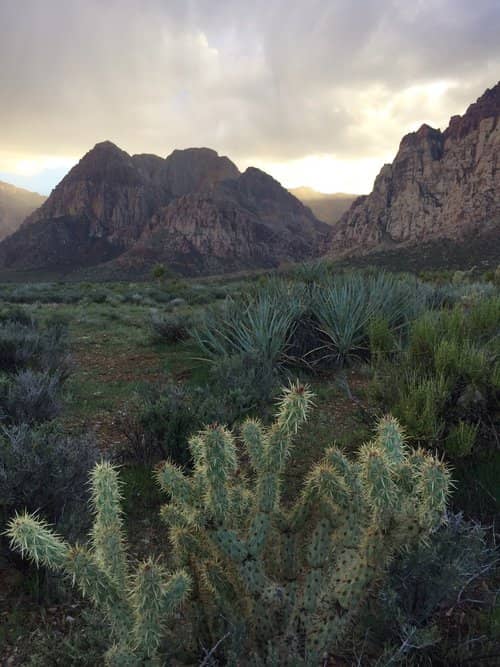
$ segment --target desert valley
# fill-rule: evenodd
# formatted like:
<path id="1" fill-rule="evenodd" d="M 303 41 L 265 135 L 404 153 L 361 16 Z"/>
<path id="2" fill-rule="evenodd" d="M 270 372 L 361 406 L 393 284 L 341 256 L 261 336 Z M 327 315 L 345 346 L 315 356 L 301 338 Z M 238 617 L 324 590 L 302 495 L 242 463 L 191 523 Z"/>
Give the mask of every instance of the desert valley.
<path id="1" fill-rule="evenodd" d="M 0 665 L 10 666 L 389 667 L 500 665 L 500 59 L 497 3 L 432 3 L 366 3 L 359 16 L 349 2 L 283 3 L 277 0 L 251 7 L 129 0 L 104 6 L 96 0 L 41 3 L 30 0 L 22 12 L 13 4 L 0 7 L 0 49 L 5 67 L 0 150 Z"/>

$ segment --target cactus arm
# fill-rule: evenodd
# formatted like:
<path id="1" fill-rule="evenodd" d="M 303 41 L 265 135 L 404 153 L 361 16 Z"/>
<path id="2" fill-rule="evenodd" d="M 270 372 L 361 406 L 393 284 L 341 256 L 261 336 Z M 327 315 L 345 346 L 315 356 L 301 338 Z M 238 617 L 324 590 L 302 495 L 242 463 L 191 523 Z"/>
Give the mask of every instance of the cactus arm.
<path id="1" fill-rule="evenodd" d="M 446 465 L 442 462 L 433 458 L 429 457 L 422 465 L 417 475 L 417 482 L 416 487 L 417 493 L 420 498 L 419 512 L 419 516 L 422 526 L 431 529 L 442 524 L 444 520 L 447 501 L 451 488 L 450 472 Z"/>
<path id="2" fill-rule="evenodd" d="M 162 490 L 173 498 L 176 503 L 186 505 L 193 505 L 195 501 L 195 497 L 191 482 L 183 472 L 179 466 L 167 461 L 162 464 L 161 467 L 157 468 L 154 474 L 156 481 Z"/>
<path id="3" fill-rule="evenodd" d="M 22 556 L 26 556 L 38 566 L 43 565 L 53 570 L 62 570 L 65 566 L 69 551 L 69 545 L 51 530 L 46 522 L 35 515 L 26 512 L 15 515 L 9 522 L 6 534 L 9 539 L 13 549 L 20 552 Z"/>
<path id="4" fill-rule="evenodd" d="M 204 449 L 204 456 L 203 473 L 206 484 L 206 490 L 205 505 L 211 512 L 214 519 L 221 526 L 230 510 L 230 496 L 228 487 L 231 474 L 235 473 L 237 465 L 236 451 L 233 436 L 227 429 L 219 426 L 206 428 L 202 435 L 202 441 Z"/>
<path id="5" fill-rule="evenodd" d="M 267 445 L 266 435 L 262 425 L 258 420 L 252 419 L 246 419 L 241 428 L 241 433 L 242 439 L 249 456 L 252 467 L 257 472 L 262 468 L 264 452 Z"/>
<path id="6" fill-rule="evenodd" d="M 191 579 L 185 571 L 179 571 L 168 577 L 163 567 L 155 559 L 149 558 L 139 564 L 131 580 L 130 602 L 134 612 L 134 625 L 133 629 L 134 645 L 134 653 L 150 658 L 155 655 L 160 645 L 164 630 L 164 620 L 172 615 L 178 607 L 186 598 L 189 592 Z"/>
<path id="7" fill-rule="evenodd" d="M 398 497 L 397 490 L 393 477 L 393 471 L 385 455 L 375 442 L 362 446 L 359 456 L 361 465 L 360 472 L 364 495 L 367 503 L 374 514 L 374 520 L 386 523 L 392 511 L 396 506 Z"/>
<path id="8" fill-rule="evenodd" d="M 91 474 L 91 504 L 94 515 L 94 522 L 91 534 L 91 540 L 95 559 L 99 566 L 111 579 L 115 581 L 120 590 L 126 587 L 127 565 L 124 543 L 123 522 L 121 504 L 122 497 L 117 469 L 108 462 L 103 462 L 96 465 Z"/>
<path id="9" fill-rule="evenodd" d="M 401 465 L 405 460 L 407 454 L 404 435 L 403 431 L 397 420 L 391 416 L 387 415 L 380 420 L 377 426 L 376 433 L 377 444 L 385 454 L 389 462 L 394 465 Z"/>

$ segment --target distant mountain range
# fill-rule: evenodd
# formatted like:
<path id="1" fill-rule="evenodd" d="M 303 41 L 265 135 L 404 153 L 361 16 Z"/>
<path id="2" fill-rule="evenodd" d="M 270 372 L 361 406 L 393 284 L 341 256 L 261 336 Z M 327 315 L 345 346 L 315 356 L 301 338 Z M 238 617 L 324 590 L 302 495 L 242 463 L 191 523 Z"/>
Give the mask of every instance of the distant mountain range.
<path id="1" fill-rule="evenodd" d="M 259 268 L 274 267 L 280 263 L 303 260 L 318 254 L 327 241 L 329 226 L 316 219 L 312 212 L 271 177 L 258 169 L 249 168 L 242 175 L 232 161 L 207 148 L 176 150 L 165 159 L 152 155 L 129 155 L 110 142 L 101 142 L 89 151 L 58 185 L 44 204 L 28 217 L 20 229 L 0 244 L 0 266 L 15 270 L 44 269 L 71 271 L 79 268 L 106 264 L 101 269 L 108 275 L 145 275 L 153 264 L 161 261 L 180 274 L 191 275 Z"/>
<path id="2" fill-rule="evenodd" d="M 38 194 L 15 186 L 4 182 L 0 181 L 0 240 L 17 230 L 26 217 L 43 204 L 46 198 Z"/>
<path id="3" fill-rule="evenodd" d="M 334 224 L 339 221 L 343 213 L 347 211 L 358 196 L 357 195 L 342 193 L 334 193 L 330 194 L 319 192 L 311 188 L 302 186 L 297 188 L 290 189 L 289 191 L 312 210 L 314 214 L 318 219 L 330 224 Z"/>
<path id="4" fill-rule="evenodd" d="M 353 199 L 353 195 L 325 195 L 303 188 L 288 192 L 275 179 L 258 169 L 249 168 L 242 174 L 230 159 L 207 148 L 176 150 L 166 158 L 144 154 L 131 156 L 110 142 L 97 143 L 63 179 L 44 203 L 39 195 L 27 194 L 25 214 L 40 204 L 13 234 L 0 242 L 0 270 L 51 270 L 73 275 L 87 266 L 87 274 L 104 277 L 139 277 L 149 275 L 153 264 L 160 262 L 181 275 L 201 275 L 271 267 L 324 255 L 344 257 L 411 247 L 447 240 L 449 248 L 474 242 L 475 249 L 487 248 L 489 257 L 500 256 L 500 123 L 500 83 L 488 90 L 461 116 L 453 116 L 445 132 L 425 126 L 403 138 L 393 164 L 384 165 L 370 194 Z M 10 213 L 9 231 L 19 224 Z M 0 219 L 3 191 L 0 184 Z"/>

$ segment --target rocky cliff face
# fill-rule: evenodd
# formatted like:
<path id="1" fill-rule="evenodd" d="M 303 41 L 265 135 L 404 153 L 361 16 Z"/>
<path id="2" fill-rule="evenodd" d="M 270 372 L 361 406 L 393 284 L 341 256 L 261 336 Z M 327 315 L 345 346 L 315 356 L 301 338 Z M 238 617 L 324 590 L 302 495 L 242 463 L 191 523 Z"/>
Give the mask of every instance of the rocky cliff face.
<path id="1" fill-rule="evenodd" d="M 44 203 L 46 197 L 24 189 L 16 187 L 10 184 L 0 181 L 0 240 L 4 238 L 18 229 L 25 218 Z"/>
<path id="2" fill-rule="evenodd" d="M 42 207 L 27 218 L 17 233 L 0 244 L 0 267 L 15 269 L 60 269 L 65 271 L 103 264 L 115 275 L 122 273 L 149 274 L 153 262 L 165 262 L 171 268 L 185 275 L 275 266 L 281 262 L 301 260 L 317 255 L 328 234 L 328 226 L 315 218 L 312 212 L 267 174 L 251 167 L 242 175 L 231 161 L 206 148 L 178 149 L 165 159 L 152 155 L 129 155 L 110 142 L 103 142 L 87 153 L 59 184 Z"/>
<path id="3" fill-rule="evenodd" d="M 499 164 L 500 142 L 500 82 L 492 90 L 488 89 L 478 101 L 470 106 L 463 116 L 453 116 L 445 132 L 423 125 L 418 131 L 403 138 L 394 162 L 383 167 L 376 180 L 371 194 L 357 199 L 335 228 L 330 248 L 332 254 L 367 252 L 375 248 L 388 247 L 395 244 L 410 244 L 442 238 L 458 240 L 472 234 L 491 233 L 491 229 L 500 223 L 500 175 Z"/>

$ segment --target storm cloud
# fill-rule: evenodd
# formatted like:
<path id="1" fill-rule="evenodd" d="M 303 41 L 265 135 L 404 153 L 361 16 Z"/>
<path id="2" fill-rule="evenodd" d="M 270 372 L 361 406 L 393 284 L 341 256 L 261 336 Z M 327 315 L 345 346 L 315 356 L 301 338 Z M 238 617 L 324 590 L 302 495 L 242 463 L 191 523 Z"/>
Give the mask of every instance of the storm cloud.
<path id="1" fill-rule="evenodd" d="M 251 3 L 199 0 L 5 0 L 0 3 L 0 172 L 16 172 L 31 164 L 43 168 L 65 167 L 99 141 L 108 138 L 129 152 L 150 152 L 165 156 L 175 148 L 207 145 L 232 158 L 241 168 L 251 163 L 264 167 L 291 184 L 321 185 L 317 178 L 327 165 L 353 173 L 352 189 L 363 192 L 383 162 L 392 157 L 403 134 L 425 122 L 443 128 L 452 114 L 463 113 L 467 105 L 500 78 L 500 5 L 497 0 L 416 0 L 410 3 L 404 0 L 257 0 Z M 332 177 L 332 188 L 340 190 L 345 181 Z"/>

